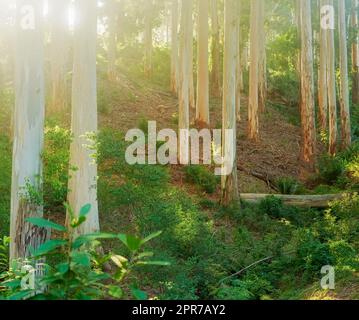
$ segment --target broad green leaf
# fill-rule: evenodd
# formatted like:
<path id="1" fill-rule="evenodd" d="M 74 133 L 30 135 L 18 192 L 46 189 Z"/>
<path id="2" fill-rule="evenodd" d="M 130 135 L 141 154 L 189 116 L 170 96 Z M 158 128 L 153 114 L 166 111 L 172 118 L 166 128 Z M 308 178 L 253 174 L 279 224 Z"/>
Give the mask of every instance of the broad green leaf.
<path id="1" fill-rule="evenodd" d="M 141 245 L 142 245 L 159 236 L 162 234 L 162 231 L 158 231 L 158 232 L 153 233 L 148 236 L 141 241 Z"/>
<path id="2" fill-rule="evenodd" d="M 58 248 L 67 244 L 67 241 L 65 240 L 50 240 L 41 245 L 36 249 L 35 250 L 31 249 L 30 250 L 33 256 L 37 257 L 40 256 L 45 255 Z"/>
<path id="3" fill-rule="evenodd" d="M 64 273 L 68 272 L 69 268 L 69 264 L 65 262 L 66 263 L 61 263 L 57 265 L 56 266 L 56 270 L 61 274 L 66 274 Z"/>
<path id="4" fill-rule="evenodd" d="M 118 286 L 111 285 L 110 287 L 109 285 L 109 292 L 108 290 L 109 295 L 110 295 L 115 298 L 118 298 L 119 299 L 123 297 L 123 293 L 122 289 Z"/>
<path id="5" fill-rule="evenodd" d="M 148 298 L 147 293 L 146 293 L 143 291 L 139 289 L 133 288 L 131 288 L 131 292 L 135 299 L 140 300 L 147 300 Z"/>
<path id="6" fill-rule="evenodd" d="M 20 287 L 21 284 L 21 280 L 7 280 L 9 281 L 4 281 L 1 285 L 8 288 L 12 289 L 16 289 L 14 288 Z"/>
<path id="7" fill-rule="evenodd" d="M 71 256 L 72 258 L 73 263 L 76 264 L 86 267 L 90 267 L 91 263 L 91 259 L 89 254 L 85 252 L 72 252 Z"/>
<path id="8" fill-rule="evenodd" d="M 91 204 L 87 204 L 80 209 L 79 217 L 86 217 L 89 213 L 91 210 Z"/>
<path id="9" fill-rule="evenodd" d="M 141 239 L 135 237 L 130 235 L 120 234 L 119 233 L 118 237 L 122 243 L 123 242 L 128 249 L 133 252 L 135 252 L 139 250 L 141 246 Z"/>
<path id="10" fill-rule="evenodd" d="M 82 235 L 76 238 L 73 243 L 72 246 L 74 249 L 78 249 L 79 248 L 86 243 L 92 242 L 97 240 L 100 239 L 113 239 L 117 238 L 117 235 L 112 234 L 108 233 L 94 233 L 92 234 Z"/>
<path id="11" fill-rule="evenodd" d="M 137 259 L 140 259 L 148 257 L 152 257 L 154 254 L 153 252 L 145 252 L 138 254 L 139 255 L 135 258 Z"/>
<path id="12" fill-rule="evenodd" d="M 46 219 L 33 217 L 34 218 L 27 218 L 26 221 L 34 225 L 39 227 L 48 228 L 62 232 L 66 232 L 67 230 L 64 226 L 60 225 Z"/>
<path id="13" fill-rule="evenodd" d="M 139 261 L 135 264 L 140 265 L 148 265 L 165 266 L 170 266 L 171 264 L 170 262 L 162 261 Z"/>
<path id="14" fill-rule="evenodd" d="M 86 217 L 82 216 L 72 220 L 71 225 L 72 228 L 76 228 L 82 224 L 86 221 Z"/>
<path id="15" fill-rule="evenodd" d="M 16 300 L 22 300 L 28 298 L 32 297 L 30 296 L 35 292 L 32 290 L 22 290 L 24 291 L 20 291 L 12 295 L 7 299 L 12 300 L 18 301 Z"/>

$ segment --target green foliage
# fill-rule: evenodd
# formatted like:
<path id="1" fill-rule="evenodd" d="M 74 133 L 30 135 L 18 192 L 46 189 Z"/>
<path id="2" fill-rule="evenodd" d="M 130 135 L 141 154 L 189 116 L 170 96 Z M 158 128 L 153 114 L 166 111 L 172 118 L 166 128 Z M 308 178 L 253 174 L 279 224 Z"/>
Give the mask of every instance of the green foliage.
<path id="1" fill-rule="evenodd" d="M 31 248 L 31 259 L 25 263 L 31 265 L 41 260 L 56 261 L 54 265 L 44 264 L 44 275 L 36 280 L 36 289 L 27 290 L 21 288 L 21 280 L 25 275 L 21 267 L 22 264 L 15 260 L 12 264 L 12 268 L 0 276 L 3 280 L 0 290 L 10 300 L 30 299 L 70 300 L 75 299 L 86 300 L 110 297 L 118 299 L 125 297 L 123 280 L 135 266 L 151 265 L 158 266 L 168 266 L 169 262 L 148 260 L 154 254 L 143 250 L 144 245 L 161 234 L 160 232 L 154 233 L 143 239 L 123 234 L 98 233 L 82 235 L 73 238 L 77 228 L 84 222 L 91 209 L 91 205 L 86 205 L 80 211 L 76 218 L 68 207 L 71 216 L 70 227 L 65 227 L 41 218 L 30 218 L 26 220 L 37 227 L 53 229 L 63 233 L 63 239 L 48 240 L 37 248 Z M 101 242 L 106 239 L 116 239 L 126 246 L 130 257 L 126 257 L 111 252 L 107 254 L 102 253 Z M 103 271 L 104 264 L 111 261 L 116 268 L 112 275 Z M 132 295 L 136 298 L 146 298 L 145 294 L 140 289 L 131 287 Z"/>
<path id="2" fill-rule="evenodd" d="M 8 268 L 9 263 L 8 258 L 9 244 L 10 240 L 9 237 L 4 236 L 1 240 L 0 238 L 0 274 Z"/>
<path id="3" fill-rule="evenodd" d="M 340 159 L 336 157 L 332 157 L 329 155 L 323 155 L 319 160 L 318 165 L 319 177 L 321 181 L 328 184 L 332 184 L 338 180 L 344 173 L 344 167 L 343 163 Z"/>
<path id="4" fill-rule="evenodd" d="M 212 173 L 208 171 L 205 167 L 197 165 L 192 165 L 190 166 L 186 166 L 184 170 L 185 170 L 185 174 L 186 178 L 187 181 L 198 185 L 199 186 L 206 192 L 210 194 L 214 193 L 216 190 L 219 182 L 217 177 Z"/>
<path id="5" fill-rule="evenodd" d="M 290 177 L 281 177 L 276 180 L 275 183 L 277 187 L 281 194 L 293 195 L 294 194 L 299 194 L 304 191 L 304 189 L 302 185 L 294 178 Z"/>
<path id="6" fill-rule="evenodd" d="M 0 238 L 4 236 L 9 234 L 9 229 L 10 219 L 9 215 L 10 209 L 10 202 L 11 180 L 11 147 L 10 142 L 8 137 L 0 133 L 0 173 L 1 171 L 0 185 Z"/>

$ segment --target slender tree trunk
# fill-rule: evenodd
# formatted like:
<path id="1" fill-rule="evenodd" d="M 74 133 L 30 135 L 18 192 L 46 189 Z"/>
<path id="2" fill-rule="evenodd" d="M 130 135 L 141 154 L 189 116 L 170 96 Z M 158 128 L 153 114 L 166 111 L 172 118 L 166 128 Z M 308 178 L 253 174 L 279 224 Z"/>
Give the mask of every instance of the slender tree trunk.
<path id="1" fill-rule="evenodd" d="M 303 143 L 302 150 L 302 159 L 310 168 L 314 168 L 315 162 L 316 142 L 315 119 L 314 96 L 314 85 L 313 62 L 312 26 L 311 17 L 311 0 L 300 0 L 300 13 L 301 35 L 301 63 L 300 67 L 301 71 L 301 115 Z"/>
<path id="2" fill-rule="evenodd" d="M 193 3 L 192 0 L 182 0 L 181 15 L 180 61 L 180 83 L 179 90 L 180 88 L 179 97 L 179 131 L 184 130 L 184 136 L 181 136 L 179 140 L 179 160 L 181 164 L 187 164 L 189 160 L 189 138 L 186 133 L 189 129 L 189 120 L 190 92 L 189 88 L 190 82 L 190 75 L 191 69 L 190 65 L 192 64 L 190 51 L 192 50 L 193 34 L 193 28 L 191 27 L 192 15 L 192 7 Z"/>
<path id="3" fill-rule="evenodd" d="M 114 0 L 109 0 L 108 3 L 108 76 L 109 80 L 113 81 L 116 80 L 116 69 L 117 47 L 117 36 L 116 38 L 117 33 L 116 31 L 117 27 L 116 10 L 116 6 L 115 2 L 112 1 Z"/>
<path id="4" fill-rule="evenodd" d="M 152 75 L 152 55 L 153 45 L 152 41 L 153 41 L 152 19 L 152 15 L 153 5 L 152 0 L 147 0 L 146 3 L 145 22 L 144 43 L 145 48 L 144 67 L 144 72 L 146 77 L 150 78 Z"/>
<path id="5" fill-rule="evenodd" d="M 266 47 L 265 26 L 264 21 L 265 23 L 265 0 L 259 0 L 259 16 L 258 20 L 259 26 L 258 33 L 259 31 L 259 65 L 258 69 L 259 75 L 259 89 L 258 87 L 259 95 L 259 99 L 258 103 L 260 112 L 265 112 L 266 97 L 267 93 L 267 87 L 266 64 Z"/>
<path id="6" fill-rule="evenodd" d="M 258 93 L 259 83 L 259 42 L 260 38 L 259 36 L 260 0 L 251 0 L 250 28 L 250 72 L 249 97 L 248 120 L 248 136 L 250 140 L 259 141 L 259 124 L 258 113 L 259 103 L 258 99 L 259 95 Z"/>
<path id="7" fill-rule="evenodd" d="M 198 0 L 198 37 L 197 60 L 198 69 L 197 74 L 197 94 L 196 117 L 196 122 L 201 126 L 207 127 L 210 121 L 209 110 L 209 85 L 208 54 L 209 27 L 208 23 L 209 5 L 208 0 Z"/>
<path id="8" fill-rule="evenodd" d="M 189 68 L 190 66 L 189 75 L 189 101 L 191 110 L 196 108 L 195 96 L 194 81 L 194 59 L 193 52 L 194 50 L 193 45 L 194 25 L 192 13 L 193 7 L 193 0 L 192 0 L 191 9 L 190 8 L 191 14 L 191 18 L 189 22 L 189 27 L 191 34 L 192 39 L 191 40 L 189 44 L 190 46 L 190 61 Z"/>
<path id="9" fill-rule="evenodd" d="M 69 191 L 68 200 L 69 204 L 77 215 L 82 207 L 87 204 L 91 204 L 91 211 L 85 222 L 78 231 L 79 234 L 93 233 L 99 230 L 99 225 L 97 195 L 97 165 L 94 159 L 94 142 L 89 139 L 88 135 L 97 134 L 97 103 L 96 94 L 97 90 L 96 77 L 96 49 L 97 27 L 97 0 L 77 0 L 75 3 L 76 16 L 79 22 L 76 26 L 74 37 L 74 60 L 73 77 L 72 100 L 72 123 L 71 123 L 73 138 L 70 149 L 70 166 L 78 169 L 74 172 L 70 171 Z M 67 223 L 69 223 L 69 214 L 67 217 Z"/>
<path id="10" fill-rule="evenodd" d="M 325 132 L 328 126 L 328 116 L 327 118 L 328 110 L 328 101 L 327 78 L 327 32 L 324 28 L 320 28 L 320 51 L 319 72 L 318 91 L 319 113 L 319 121 L 320 129 Z M 324 6 L 327 0 L 320 0 L 320 7 Z"/>
<path id="11" fill-rule="evenodd" d="M 211 89 L 213 97 L 220 97 L 221 93 L 220 92 L 221 88 L 220 71 L 220 37 L 218 17 L 218 4 L 217 0 L 211 0 L 211 34 L 212 32 L 211 49 L 212 68 L 211 73 Z"/>
<path id="12" fill-rule="evenodd" d="M 348 148 L 351 144 L 351 130 L 350 117 L 349 94 L 348 67 L 348 56 L 347 43 L 346 20 L 346 12 L 345 1 L 339 1 L 338 5 L 339 7 L 338 20 L 339 18 L 339 39 L 340 61 L 340 103 L 341 125 L 341 147 L 344 149 Z"/>
<path id="13" fill-rule="evenodd" d="M 223 147 L 222 155 L 228 160 L 227 165 L 231 166 L 231 171 L 226 175 L 222 175 L 222 205 L 229 205 L 230 203 L 239 199 L 236 157 L 236 62 L 236 55 L 238 50 L 236 46 L 238 42 L 236 38 L 237 32 L 236 17 L 238 0 L 225 0 L 225 30 L 224 51 L 223 104 Z M 226 134 L 226 132 L 230 132 L 230 134 Z"/>
<path id="14" fill-rule="evenodd" d="M 50 112 L 59 112 L 65 110 L 68 103 L 67 77 L 66 77 L 69 58 L 70 45 L 69 22 L 69 8 L 70 2 L 67 0 L 57 1 L 59 0 L 49 0 L 49 10 L 50 32 L 51 37 L 50 48 L 51 85 L 52 89 L 52 93 L 50 107 Z"/>
<path id="15" fill-rule="evenodd" d="M 359 16 L 358 18 L 359 12 L 359 0 L 352 0 L 352 8 L 351 23 L 352 29 L 354 33 L 354 37 L 352 45 L 352 69 L 353 67 L 352 74 L 353 79 L 352 94 L 352 101 L 354 105 L 359 105 Z"/>
<path id="16" fill-rule="evenodd" d="M 43 213 L 41 194 L 42 174 L 42 166 L 41 155 L 43 150 L 45 105 L 44 98 L 44 62 L 43 49 L 42 6 L 39 0 L 17 0 L 16 36 L 15 59 L 15 91 L 14 132 L 11 198 L 10 227 L 10 236 L 12 240 L 10 244 L 10 260 L 28 257 L 30 247 L 35 248 L 47 239 L 46 230 L 37 228 L 24 220 L 29 217 L 41 217 Z M 34 190 L 38 195 L 32 196 Z"/>
<path id="17" fill-rule="evenodd" d="M 328 97 L 329 119 L 329 153 L 332 155 L 336 154 L 338 133 L 337 128 L 337 113 L 336 88 L 335 65 L 335 51 L 334 34 L 334 30 L 328 29 L 326 33 L 327 33 L 327 43 L 328 61 L 327 70 Z M 328 5 L 333 5 L 333 0 L 328 0 Z"/>
<path id="18" fill-rule="evenodd" d="M 178 10 L 179 12 L 178 0 L 172 0 L 172 10 L 171 8 L 172 13 L 171 44 L 172 48 L 171 49 L 171 89 L 173 93 L 177 94 L 178 92 L 179 74 L 179 69 L 178 71 L 179 66 L 178 45 Z"/>
<path id="19" fill-rule="evenodd" d="M 236 117 L 239 122 L 241 119 L 240 109 L 241 105 L 241 93 L 243 86 L 243 77 L 241 61 L 241 37 L 240 22 L 241 4 L 238 0 L 237 9 L 236 31 L 237 46 L 236 44 L 236 48 L 237 49 L 236 56 Z"/>

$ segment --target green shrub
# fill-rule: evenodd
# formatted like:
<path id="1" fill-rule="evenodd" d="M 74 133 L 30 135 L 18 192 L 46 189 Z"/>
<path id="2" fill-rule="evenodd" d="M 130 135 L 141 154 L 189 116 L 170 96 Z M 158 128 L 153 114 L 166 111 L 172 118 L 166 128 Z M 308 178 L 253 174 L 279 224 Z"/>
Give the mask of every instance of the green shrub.
<path id="1" fill-rule="evenodd" d="M 1 239 L 0 240 L 0 274 L 8 268 L 9 264 L 8 258 L 9 246 L 10 238 L 5 236 Z"/>
<path id="2" fill-rule="evenodd" d="M 304 191 L 304 187 L 294 178 L 290 177 L 280 177 L 282 178 L 278 178 L 275 182 L 275 184 L 281 194 L 288 194 L 286 195 L 298 194 Z"/>
<path id="3" fill-rule="evenodd" d="M 198 165 L 194 165 L 190 166 L 186 166 L 184 170 L 185 170 L 185 175 L 188 182 L 194 183 L 198 185 L 206 192 L 210 194 L 215 192 L 217 188 L 218 184 L 218 178 L 212 173 L 208 171 L 205 167 Z"/>
<path id="4" fill-rule="evenodd" d="M 344 174 L 345 170 L 343 162 L 340 158 L 336 157 L 332 157 L 328 155 L 323 155 L 319 160 L 318 165 L 319 177 L 321 181 L 328 184 L 332 184 L 334 183 Z"/>

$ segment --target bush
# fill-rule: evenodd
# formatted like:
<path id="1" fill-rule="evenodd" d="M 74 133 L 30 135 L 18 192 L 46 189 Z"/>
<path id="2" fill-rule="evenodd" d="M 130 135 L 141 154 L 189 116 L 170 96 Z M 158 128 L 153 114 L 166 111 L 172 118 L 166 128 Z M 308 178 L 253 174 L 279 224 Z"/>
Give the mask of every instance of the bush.
<path id="1" fill-rule="evenodd" d="M 336 157 L 332 157 L 329 155 L 323 155 L 319 160 L 318 164 L 319 178 L 322 182 L 329 184 L 333 184 L 344 174 L 345 170 L 343 161 L 340 158 Z"/>
<path id="2" fill-rule="evenodd" d="M 276 180 L 275 184 L 281 194 L 288 194 L 286 195 L 298 194 L 304 191 L 304 187 L 295 179 L 291 177 L 281 177 Z"/>
<path id="3" fill-rule="evenodd" d="M 206 192 L 210 194 L 215 192 L 218 184 L 218 178 L 212 173 L 202 166 L 198 165 L 194 165 L 190 166 L 184 167 L 186 179 L 189 182 L 194 183 L 198 185 Z"/>

